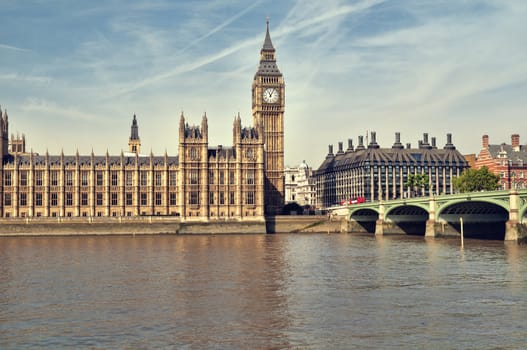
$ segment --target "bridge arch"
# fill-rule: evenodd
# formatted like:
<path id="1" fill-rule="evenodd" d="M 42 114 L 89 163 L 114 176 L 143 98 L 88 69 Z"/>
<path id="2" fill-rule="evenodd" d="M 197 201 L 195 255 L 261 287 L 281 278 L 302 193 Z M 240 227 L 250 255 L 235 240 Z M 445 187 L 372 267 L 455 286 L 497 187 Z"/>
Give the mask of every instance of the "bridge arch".
<path id="1" fill-rule="evenodd" d="M 373 208 L 358 208 L 350 211 L 349 218 L 350 228 L 351 232 L 371 233 L 375 233 L 376 222 L 379 216 L 378 210 Z"/>
<path id="2" fill-rule="evenodd" d="M 426 223 L 429 217 L 428 206 L 417 204 L 412 203 L 412 204 L 401 205 L 395 206 L 386 211 L 384 220 L 387 224 L 386 233 L 401 233 L 415 235 L 424 235 L 426 230 Z"/>
<path id="3" fill-rule="evenodd" d="M 451 201 L 441 206 L 437 213 L 437 221 L 447 226 L 447 231 L 452 231 L 458 234 L 461 232 L 461 217 L 463 220 L 463 230 L 466 237 L 489 239 L 498 239 L 503 240 L 505 236 L 506 223 L 509 218 L 509 213 L 508 202 L 490 199 L 479 198 L 476 200 L 459 200 Z"/>

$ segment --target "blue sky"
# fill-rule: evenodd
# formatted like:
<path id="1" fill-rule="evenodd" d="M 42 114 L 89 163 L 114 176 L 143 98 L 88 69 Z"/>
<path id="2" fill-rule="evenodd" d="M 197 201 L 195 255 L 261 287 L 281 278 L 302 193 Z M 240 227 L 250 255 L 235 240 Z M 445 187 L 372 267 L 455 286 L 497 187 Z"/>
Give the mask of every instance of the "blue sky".
<path id="1" fill-rule="evenodd" d="M 446 141 L 446 133 L 451 132 L 455 146 L 464 154 L 479 152 L 482 134 L 489 134 L 491 143 L 510 142 L 511 133 L 520 133 L 522 145 L 527 142 L 527 0 L 300 0 L 296 1 L 242 0 L 190 1 L 146 0 L 134 1 L 0 0 L 0 105 L 9 113 L 11 133 L 24 133 L 29 147 L 38 153 L 73 154 L 78 150 L 82 154 L 126 151 L 132 116 L 137 113 L 143 153 L 177 155 L 179 115 L 183 111 L 189 124 L 199 124 L 204 111 L 209 116 L 209 146 L 232 145 L 232 122 L 239 111 L 244 125 L 251 125 L 251 84 L 259 62 L 259 51 L 263 43 L 266 17 L 270 17 L 272 39 L 277 52 L 277 61 L 286 81 L 285 143 L 286 164 L 293 166 L 304 160 L 317 169 L 327 153 L 327 145 L 352 138 L 356 146 L 358 137 L 372 130 L 377 132 L 377 142 L 383 147 L 390 147 L 394 141 L 394 132 L 401 132 L 401 142 L 415 145 L 425 131 L 436 138 L 441 148 Z"/>

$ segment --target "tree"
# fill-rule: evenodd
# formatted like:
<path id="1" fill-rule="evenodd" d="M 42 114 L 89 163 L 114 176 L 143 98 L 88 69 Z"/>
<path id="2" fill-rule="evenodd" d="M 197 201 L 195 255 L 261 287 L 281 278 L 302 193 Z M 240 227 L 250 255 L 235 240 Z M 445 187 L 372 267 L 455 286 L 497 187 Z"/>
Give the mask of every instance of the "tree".
<path id="1" fill-rule="evenodd" d="M 499 185 L 500 177 L 497 175 L 490 172 L 487 167 L 483 167 L 479 169 L 474 169 L 470 168 L 464 170 L 460 176 L 453 178 L 452 182 L 455 190 L 462 193 L 464 192 L 487 191 L 493 191 L 498 189 Z"/>
<path id="2" fill-rule="evenodd" d="M 427 189 L 429 185 L 429 178 L 427 174 L 417 173 L 419 174 L 409 174 L 407 180 L 405 184 L 407 188 L 411 189 L 413 193 L 421 193 L 423 189 Z"/>

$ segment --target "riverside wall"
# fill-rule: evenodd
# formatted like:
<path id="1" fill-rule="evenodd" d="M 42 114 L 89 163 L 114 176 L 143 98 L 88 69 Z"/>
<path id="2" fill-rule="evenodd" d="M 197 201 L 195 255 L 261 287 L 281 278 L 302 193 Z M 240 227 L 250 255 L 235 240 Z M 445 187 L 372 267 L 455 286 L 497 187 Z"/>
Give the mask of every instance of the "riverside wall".
<path id="1" fill-rule="evenodd" d="M 189 221 L 183 221 L 178 218 L 170 217 L 154 217 L 137 217 L 83 218 L 79 217 L 71 218 L 12 218 L 0 220 L 0 236 L 42 236 L 65 235 L 109 235 L 158 234 L 252 234 L 279 233 L 334 233 L 347 231 L 347 223 L 339 219 L 329 220 L 327 216 L 281 216 L 269 217 L 265 220 L 245 221 L 211 221 L 207 222 Z"/>

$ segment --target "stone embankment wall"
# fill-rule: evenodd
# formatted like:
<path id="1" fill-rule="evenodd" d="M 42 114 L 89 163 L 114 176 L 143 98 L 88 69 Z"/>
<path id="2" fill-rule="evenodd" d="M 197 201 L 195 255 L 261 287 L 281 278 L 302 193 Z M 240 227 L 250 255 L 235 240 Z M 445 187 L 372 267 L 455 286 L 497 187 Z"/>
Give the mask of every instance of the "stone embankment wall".
<path id="1" fill-rule="evenodd" d="M 330 219 L 326 216 L 277 216 L 266 218 L 266 221 L 239 221 L 182 222 L 177 218 L 169 217 L 95 218 L 21 218 L 0 220 L 0 236 L 57 235 L 81 235 L 158 234 L 254 234 L 277 233 L 328 233 L 347 232 L 347 222 L 340 219 Z"/>

